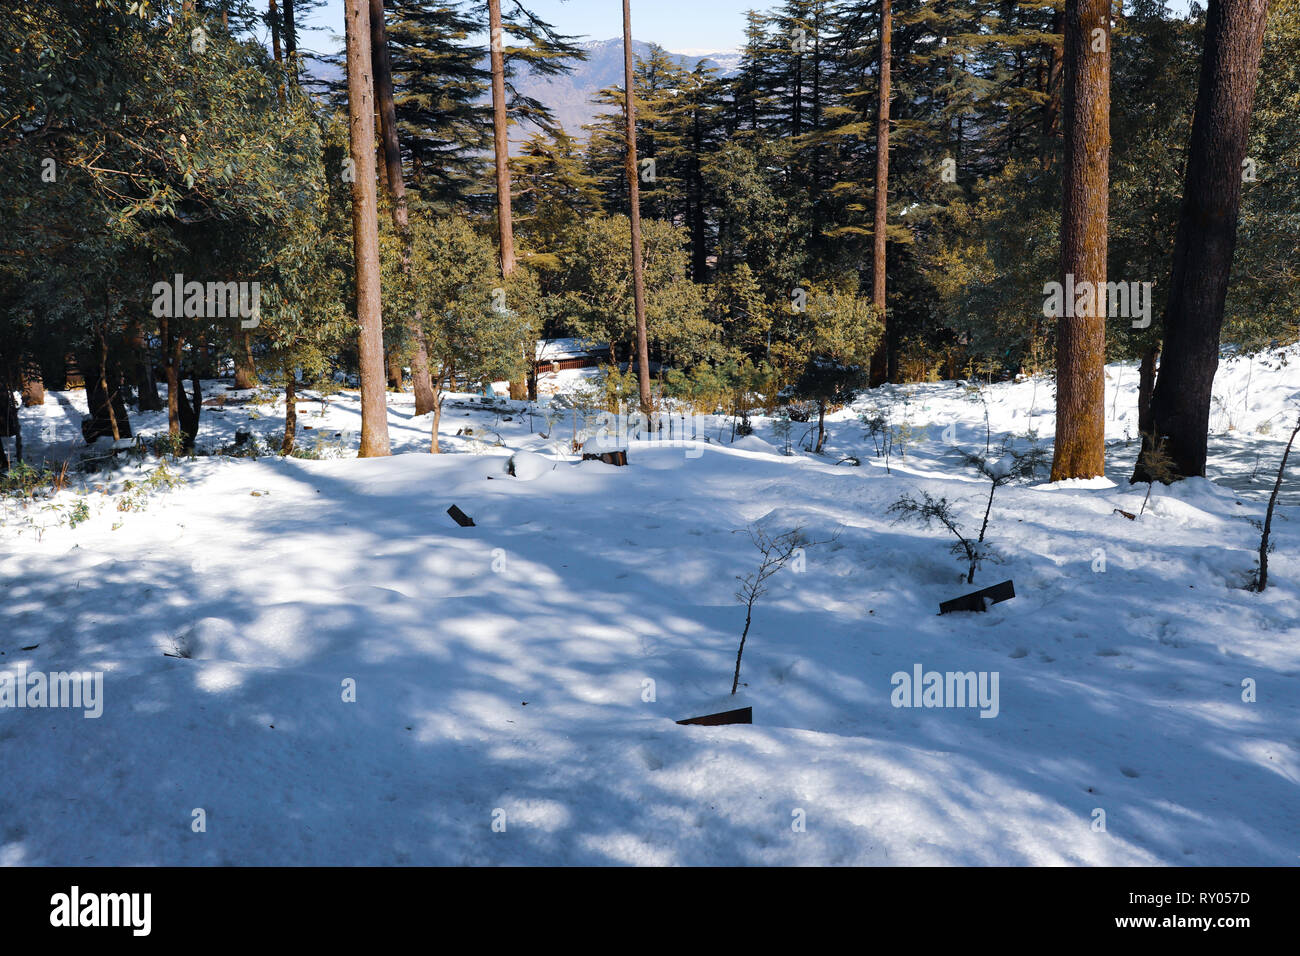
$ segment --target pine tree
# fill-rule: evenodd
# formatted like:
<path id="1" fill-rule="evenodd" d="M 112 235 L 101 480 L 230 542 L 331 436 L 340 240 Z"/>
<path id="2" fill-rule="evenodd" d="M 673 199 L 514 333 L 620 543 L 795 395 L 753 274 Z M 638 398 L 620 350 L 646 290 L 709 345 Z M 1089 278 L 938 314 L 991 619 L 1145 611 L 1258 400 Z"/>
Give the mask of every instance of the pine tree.
<path id="1" fill-rule="evenodd" d="M 479 25 L 466 11 L 464 3 L 427 0 L 390 0 L 386 3 L 387 31 L 392 65 L 397 131 L 407 166 L 409 182 L 425 202 L 442 209 L 462 208 L 478 201 L 490 129 L 482 103 L 489 81 L 477 50 L 466 42 Z"/>
<path id="2" fill-rule="evenodd" d="M 1104 476 L 1105 466 L 1104 418 L 1107 221 L 1109 204 L 1110 0 L 1067 0 L 1065 17 L 1064 100 L 1065 155 L 1061 236 L 1061 283 L 1067 289 L 1089 283 L 1093 294 L 1067 304 L 1057 318 L 1057 362 L 1056 435 L 1051 480 Z"/>
<path id="3" fill-rule="evenodd" d="M 1213 379 L 1218 365 L 1220 331 L 1235 245 L 1245 154 L 1267 12 L 1267 0 L 1211 0 L 1207 14 L 1204 52 L 1192 129 L 1182 209 L 1175 243 L 1165 326 L 1164 353 L 1152 400 L 1155 438 L 1163 440 L 1179 477 L 1204 476 Z M 1140 463 L 1134 477 L 1142 481 Z"/>
<path id="4" fill-rule="evenodd" d="M 350 155 L 353 173 L 352 196 L 357 321 L 359 327 L 358 352 L 360 365 L 362 422 L 359 457 L 385 456 L 390 454 L 384 381 L 384 357 L 378 245 L 376 184 L 373 174 L 375 140 L 373 74 L 371 62 L 371 34 L 369 22 L 369 0 L 345 0 Z"/>
<path id="5" fill-rule="evenodd" d="M 535 131 L 523 144 L 511 160 L 515 221 L 522 248 L 521 255 L 529 265 L 544 272 L 553 273 L 562 268 L 564 250 L 583 221 L 603 213 L 602 199 L 597 180 L 586 172 L 581 151 L 575 140 L 561 129 L 554 133 Z"/>

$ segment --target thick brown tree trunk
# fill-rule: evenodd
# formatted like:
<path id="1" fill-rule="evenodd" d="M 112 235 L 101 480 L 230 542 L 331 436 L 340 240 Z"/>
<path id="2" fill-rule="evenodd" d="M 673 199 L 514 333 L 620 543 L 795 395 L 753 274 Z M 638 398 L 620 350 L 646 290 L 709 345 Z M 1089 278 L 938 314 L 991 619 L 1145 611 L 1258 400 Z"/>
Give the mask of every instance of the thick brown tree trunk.
<path id="1" fill-rule="evenodd" d="M 388 389 L 401 392 L 404 378 L 402 361 L 400 355 L 394 347 L 388 351 L 386 358 L 386 372 Z"/>
<path id="2" fill-rule="evenodd" d="M 490 62 L 493 114 L 495 177 L 497 194 L 497 211 L 502 277 L 508 280 L 516 269 L 516 255 L 513 234 L 511 179 L 509 164 L 508 121 L 505 94 L 504 38 L 500 0 L 488 0 L 490 39 Z M 523 400 L 527 394 L 527 382 L 522 376 L 510 382 L 510 397 L 514 400 Z"/>
<path id="3" fill-rule="evenodd" d="M 293 372 L 289 371 L 285 388 L 285 400 L 286 406 L 285 425 L 281 449 L 281 456 L 287 456 L 293 452 L 296 440 L 296 423 L 297 419 L 296 396 L 296 383 Z"/>
<path id="4" fill-rule="evenodd" d="M 891 0 L 880 0 L 881 20 L 879 62 L 879 98 L 877 120 L 874 214 L 872 302 L 882 322 L 882 334 L 870 364 L 870 384 L 875 388 L 890 379 L 891 331 L 886 318 L 886 275 L 887 225 L 891 75 L 892 15 Z"/>
<path id="5" fill-rule="evenodd" d="M 398 136 L 391 62 L 387 42 L 383 0 L 370 0 L 372 50 L 376 98 L 381 130 L 381 141 L 386 179 L 392 201 L 392 214 L 395 229 L 405 244 L 409 229 L 409 215 Z M 430 376 L 426 340 L 420 316 L 416 314 L 407 325 L 415 344 L 411 364 L 416 416 L 432 411 L 434 398 Z M 409 250 L 404 249 L 404 268 L 409 268 Z"/>
<path id="6" fill-rule="evenodd" d="M 200 375 L 197 362 L 193 362 L 191 370 L 192 395 L 187 395 L 183 382 L 179 382 L 177 393 L 178 421 L 183 446 L 187 451 L 194 448 L 199 430 L 202 404 L 202 397 Z"/>
<path id="7" fill-rule="evenodd" d="M 291 77 L 296 84 L 298 78 L 296 34 L 294 0 L 283 0 L 284 6 L 284 31 L 285 57 Z"/>
<path id="8" fill-rule="evenodd" d="M 274 60 L 278 63 L 282 62 L 281 41 L 281 30 L 280 15 L 276 0 L 268 0 L 268 19 L 270 23 L 272 38 L 272 49 Z"/>
<path id="9" fill-rule="evenodd" d="M 1139 369 L 1138 412 L 1139 435 L 1147 435 L 1152 432 L 1153 424 L 1151 403 L 1156 379 L 1157 368 L 1160 352 L 1159 347 L 1152 345 L 1142 353 Z"/>
<path id="10" fill-rule="evenodd" d="M 282 63 L 281 40 L 281 17 L 276 0 L 268 0 L 268 12 L 267 19 L 270 25 L 272 37 L 272 46 L 273 58 L 277 64 Z M 277 97 L 282 103 L 286 97 L 283 83 L 277 80 Z"/>
<path id="11" fill-rule="evenodd" d="M 639 171 L 637 161 L 635 95 L 630 8 L 630 0 L 623 0 L 626 150 L 626 175 L 629 187 L 631 250 L 640 408 L 643 415 L 648 417 L 654 412 L 651 396 L 646 323 L 643 256 L 639 200 Z"/>
<path id="12" fill-rule="evenodd" d="M 432 385 L 426 337 L 417 315 L 413 330 L 416 340 L 411 369 L 415 401 L 415 412 L 417 416 L 426 414 L 435 408 L 436 394 Z"/>
<path id="13" fill-rule="evenodd" d="M 1075 303 L 1065 303 L 1058 319 L 1056 411 L 1057 415 L 1052 481 L 1104 475 L 1105 294 L 1109 188 L 1110 0 L 1066 0 L 1064 50 L 1064 109 L 1065 153 L 1061 239 L 1061 284 L 1068 289 L 1087 281 L 1095 291 L 1091 307 L 1074 308 Z"/>
<path id="14" fill-rule="evenodd" d="M 1175 473 L 1180 477 L 1205 476 L 1212 385 L 1218 364 L 1221 326 L 1236 238 L 1242 173 L 1268 5 L 1266 0 L 1209 0 L 1200 79 L 1192 127 L 1182 207 L 1173 252 L 1172 275 L 1164 322 L 1164 352 L 1151 406 L 1157 440 L 1163 439 Z M 1149 480 L 1139 463 L 1133 480 Z"/>
<path id="15" fill-rule="evenodd" d="M 158 394 L 154 368 L 142 324 L 138 321 L 131 323 L 129 339 L 131 366 L 136 389 L 139 411 L 157 411 L 163 408 L 162 401 Z"/>
<path id="16" fill-rule="evenodd" d="M 87 444 L 92 444 L 100 437 L 110 437 L 115 440 L 133 437 L 120 384 L 120 376 L 110 362 L 107 334 L 102 325 L 95 329 L 94 351 L 85 355 L 80 363 L 85 375 L 88 416 L 82 423 L 82 434 Z"/>
<path id="17" fill-rule="evenodd" d="M 503 277 L 510 278 L 516 266 L 511 205 L 511 180 L 508 162 L 508 121 L 505 96 L 504 55 L 504 40 L 500 0 L 488 0 L 490 36 L 490 58 L 493 117 L 495 173 L 501 269 Z"/>
<path id="18" fill-rule="evenodd" d="M 234 388 L 242 390 L 253 389 L 257 387 L 257 378 L 255 364 L 252 352 L 252 344 L 251 337 L 247 330 L 241 328 L 236 332 L 235 341 L 235 373 Z"/>
<path id="19" fill-rule="evenodd" d="M 82 434 L 87 444 L 93 444 L 99 437 L 110 437 L 116 439 L 133 437 L 128 414 L 120 388 L 110 384 L 109 374 L 104 370 L 93 368 L 94 359 L 87 357 L 87 369 L 86 392 L 89 416 L 82 422 Z"/>
<path id="20" fill-rule="evenodd" d="M 346 53 L 349 111 L 350 154 L 355 174 L 352 186 L 353 227 L 357 314 L 360 329 L 358 347 L 360 369 L 362 422 L 359 457 L 385 456 L 391 454 L 387 420 L 377 223 L 377 198 L 373 154 L 375 138 L 372 63 L 368 0 L 345 0 Z"/>
<path id="21" fill-rule="evenodd" d="M 45 405 L 45 390 L 40 366 L 38 362 L 29 359 L 24 361 L 21 373 L 21 397 L 22 405 L 26 407 Z"/>
<path id="22" fill-rule="evenodd" d="M 374 74 L 376 104 L 380 121 L 382 156 L 392 204 L 394 226 L 399 235 L 405 235 L 408 230 L 409 221 L 396 120 L 394 91 L 387 39 L 383 0 L 369 0 L 372 57 Z"/>
<path id="23" fill-rule="evenodd" d="M 173 333 L 170 319 L 164 316 L 159 318 L 160 339 L 162 343 L 164 374 L 167 390 L 167 402 L 169 435 L 177 437 L 180 433 L 180 427 L 178 397 L 180 376 L 179 371 L 184 339 Z"/>

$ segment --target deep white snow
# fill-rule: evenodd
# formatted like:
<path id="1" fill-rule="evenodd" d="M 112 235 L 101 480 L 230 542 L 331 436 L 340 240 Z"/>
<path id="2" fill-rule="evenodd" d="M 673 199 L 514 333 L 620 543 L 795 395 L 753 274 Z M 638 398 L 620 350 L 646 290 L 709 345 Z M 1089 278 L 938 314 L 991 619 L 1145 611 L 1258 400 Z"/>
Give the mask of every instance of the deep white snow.
<path id="1" fill-rule="evenodd" d="M 186 484 L 148 494 L 143 511 L 117 510 L 132 482 L 155 472 L 157 459 L 75 481 L 79 489 L 0 513 L 0 672 L 103 672 L 103 716 L 90 720 L 74 709 L 0 708 L 0 862 L 8 864 L 1296 864 L 1300 853 L 1300 476 L 1274 522 L 1273 586 L 1261 595 L 1240 588 L 1254 564 L 1258 520 L 1300 392 L 1294 347 L 1290 367 L 1263 358 L 1231 360 L 1219 370 L 1211 471 L 1222 479 L 1156 488 L 1138 520 L 1146 485 L 1127 484 L 1136 449 L 1135 368 L 1110 368 L 1110 479 L 1000 488 L 988 537 L 1005 561 L 979 570 L 975 588 L 1012 578 L 1018 596 L 982 614 L 937 615 L 939 602 L 970 590 L 941 530 L 893 523 L 884 510 L 905 491 L 948 496 L 968 528 L 978 529 L 988 482 L 960 463 L 943 436 L 973 452 L 996 447 L 1005 433 L 1052 435 L 1052 384 L 1042 379 L 972 391 L 954 382 L 882 389 L 832 417 L 825 456 L 797 450 L 809 425 L 796 422 L 789 441 L 765 418 L 732 445 L 730 420 L 709 419 L 706 442 L 685 447 L 632 440 L 626 469 L 573 456 L 573 410 L 456 400 L 442 415 L 442 456 L 427 455 L 429 417 L 414 418 L 410 395 L 389 396 L 394 458 L 354 460 L 359 411 L 354 392 L 303 406 L 301 445 L 320 448 L 325 460 L 201 458 L 168 465 Z M 725 706 L 744 613 L 733 592 L 759 558 L 744 529 L 755 521 L 774 535 L 799 526 L 813 545 L 776 577 L 756 607 L 741 674 L 754 725 L 700 728 L 673 722 Z M 996 717 L 974 708 L 893 707 L 894 674 L 927 671 L 998 674 Z M 73 454 L 85 395 L 69 391 L 23 413 L 28 459 Z M 283 405 L 205 407 L 201 445 L 226 446 L 245 428 L 277 445 Z M 856 415 L 879 405 L 914 433 L 885 465 Z M 166 427 L 158 414 L 132 417 L 145 434 Z M 456 503 L 477 525 L 461 529 L 444 512 Z M 90 516 L 72 529 L 64 519 L 81 500 Z"/>

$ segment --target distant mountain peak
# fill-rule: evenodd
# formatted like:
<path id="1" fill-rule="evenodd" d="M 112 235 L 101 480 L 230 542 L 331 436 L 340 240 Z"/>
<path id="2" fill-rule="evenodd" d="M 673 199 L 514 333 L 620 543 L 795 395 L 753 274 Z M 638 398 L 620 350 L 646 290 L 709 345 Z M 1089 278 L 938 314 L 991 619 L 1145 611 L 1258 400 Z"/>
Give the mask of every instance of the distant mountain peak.
<path id="1" fill-rule="evenodd" d="M 514 83 L 521 93 L 535 98 L 550 108 L 567 132 L 579 139 L 586 139 L 582 127 L 591 123 L 602 109 L 592 100 L 601 90 L 623 85 L 623 42 L 621 36 L 604 40 L 587 40 L 577 45 L 588 54 L 588 60 L 576 64 L 572 74 L 557 76 L 522 75 Z M 734 74 L 742 55 L 735 51 L 712 52 L 695 50 L 666 51 L 675 62 L 687 69 L 694 69 L 702 60 L 717 69 L 722 76 Z M 649 57 L 652 46 L 663 46 L 633 38 L 633 53 L 644 59 Z"/>

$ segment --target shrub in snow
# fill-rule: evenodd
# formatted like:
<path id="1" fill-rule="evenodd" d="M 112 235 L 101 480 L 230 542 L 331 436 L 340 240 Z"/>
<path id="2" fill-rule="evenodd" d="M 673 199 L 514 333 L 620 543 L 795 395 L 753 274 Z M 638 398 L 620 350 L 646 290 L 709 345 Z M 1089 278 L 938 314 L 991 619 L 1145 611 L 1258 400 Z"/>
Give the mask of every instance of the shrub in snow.
<path id="1" fill-rule="evenodd" d="M 791 455 L 791 441 L 792 423 L 787 409 L 780 409 L 772 420 L 773 435 L 781 442 L 783 455 Z"/>
<path id="2" fill-rule="evenodd" d="M 1165 440 L 1157 438 L 1154 433 L 1144 434 L 1137 473 L 1146 477 L 1149 486 L 1138 514 L 1143 514 L 1151 493 L 1155 480 L 1168 485 L 1178 478 L 1172 457 L 1167 452 Z"/>
<path id="3" fill-rule="evenodd" d="M 735 694 L 738 687 L 742 655 L 752 620 L 753 607 L 757 601 L 767 590 L 766 582 L 787 564 L 797 550 L 805 545 L 805 539 L 801 528 L 796 528 L 774 537 L 758 525 L 751 525 L 747 530 L 751 541 L 760 554 L 759 567 L 753 572 L 744 576 L 736 576 L 740 584 L 736 593 L 736 600 L 746 606 L 746 619 L 739 644 L 731 693 Z"/>
<path id="4" fill-rule="evenodd" d="M 882 410 L 872 405 L 865 411 L 859 414 L 859 420 L 867 430 L 866 436 L 872 439 L 877 458 L 885 457 L 888 469 L 888 459 L 891 451 L 892 433 L 890 425 L 888 408 Z"/>
<path id="5" fill-rule="evenodd" d="M 818 454 L 822 453 L 826 434 L 824 422 L 827 410 L 850 403 L 856 392 L 866 387 L 868 380 L 868 370 L 862 365 L 845 363 L 818 356 L 809 361 L 794 386 L 796 394 L 815 403 L 818 411 L 817 440 L 813 451 Z"/>
<path id="6" fill-rule="evenodd" d="M 1031 439 L 1030 447 L 1023 451 L 1008 450 L 1008 442 L 1004 440 L 1001 455 L 995 460 L 990 456 L 959 451 L 964 460 L 990 480 L 990 487 L 979 534 L 973 537 L 965 533 L 947 497 L 935 497 L 924 491 L 919 499 L 910 494 L 904 494 L 888 508 L 886 513 L 896 515 L 895 523 L 910 521 L 929 527 L 936 521 L 957 539 L 951 551 L 967 563 L 966 583 L 971 584 L 977 569 L 986 560 L 998 560 L 997 552 L 985 541 L 995 494 L 998 488 L 1018 480 L 1030 480 L 1046 462 L 1046 451 Z"/>
<path id="7" fill-rule="evenodd" d="M 996 559 L 996 551 L 983 543 L 983 529 L 979 538 L 970 538 L 963 532 L 962 527 L 953 510 L 952 503 L 945 497 L 935 497 L 927 492 L 922 492 L 919 500 L 910 494 L 904 494 L 888 508 L 886 513 L 896 515 L 895 523 L 913 521 L 921 524 L 928 528 L 936 521 L 949 531 L 957 540 L 951 549 L 954 554 L 965 559 L 968 565 L 967 583 L 973 583 L 974 573 L 984 560 Z"/>

